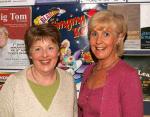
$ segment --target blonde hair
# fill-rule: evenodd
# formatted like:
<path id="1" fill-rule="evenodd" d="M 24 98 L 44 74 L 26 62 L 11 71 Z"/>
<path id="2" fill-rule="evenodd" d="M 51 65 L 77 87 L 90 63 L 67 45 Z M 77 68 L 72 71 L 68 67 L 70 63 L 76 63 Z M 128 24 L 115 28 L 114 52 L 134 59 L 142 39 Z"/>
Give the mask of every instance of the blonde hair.
<path id="1" fill-rule="evenodd" d="M 89 21 L 88 26 L 88 36 L 90 40 L 90 35 L 92 31 L 93 31 L 96 26 L 100 26 L 100 29 L 108 28 L 112 28 L 115 33 L 120 37 L 118 38 L 122 38 L 119 42 L 116 47 L 116 49 L 118 56 L 121 56 L 122 55 L 124 51 L 123 52 L 124 46 L 124 41 L 127 34 L 127 24 L 123 16 L 124 15 L 118 14 L 117 14 L 109 10 L 104 10 L 100 11 L 94 14 Z"/>

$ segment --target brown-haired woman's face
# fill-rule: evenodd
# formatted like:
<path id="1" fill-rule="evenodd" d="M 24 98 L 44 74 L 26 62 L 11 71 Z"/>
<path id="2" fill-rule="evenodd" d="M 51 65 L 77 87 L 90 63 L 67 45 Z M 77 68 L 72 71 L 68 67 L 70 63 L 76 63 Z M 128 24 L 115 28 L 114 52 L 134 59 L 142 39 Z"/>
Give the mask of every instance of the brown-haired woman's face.
<path id="1" fill-rule="evenodd" d="M 96 57 L 98 59 L 106 59 L 110 57 L 115 56 L 117 54 L 116 51 L 115 46 L 116 48 L 117 40 L 117 34 L 112 30 L 114 29 L 108 28 L 104 28 L 100 29 L 99 26 L 96 26 L 92 32 L 91 31 L 90 38 L 90 46 L 93 53 Z"/>
<path id="2" fill-rule="evenodd" d="M 32 47 L 31 45 L 30 54 L 30 59 L 32 59 L 33 64 L 38 71 L 43 72 L 48 72 L 54 69 L 57 63 L 59 55 L 60 54 L 59 51 L 58 45 L 51 41 L 53 40 L 49 39 L 46 39 L 44 40 L 39 40 L 33 43 Z"/>

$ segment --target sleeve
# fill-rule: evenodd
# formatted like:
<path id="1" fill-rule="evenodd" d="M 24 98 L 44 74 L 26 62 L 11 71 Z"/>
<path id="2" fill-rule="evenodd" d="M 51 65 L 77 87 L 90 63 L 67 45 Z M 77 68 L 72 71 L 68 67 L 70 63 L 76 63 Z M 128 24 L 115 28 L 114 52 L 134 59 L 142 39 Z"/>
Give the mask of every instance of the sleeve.
<path id="1" fill-rule="evenodd" d="M 74 116 L 72 117 L 78 117 L 78 113 L 77 100 L 77 94 L 76 85 L 74 81 L 73 75 L 70 73 L 66 72 L 66 74 L 69 76 L 67 76 L 69 79 L 69 84 L 71 85 L 67 85 L 71 87 L 68 87 L 70 92 L 73 92 L 71 94 L 71 98 L 70 99 L 72 100 L 70 100 L 72 103 L 72 113 L 70 113 Z"/>
<path id="2" fill-rule="evenodd" d="M 13 107 L 14 93 L 14 89 L 13 86 L 14 88 L 14 83 L 13 79 L 14 81 L 14 76 L 12 75 L 9 77 L 8 77 L 0 92 L 0 117 L 13 117 Z"/>
<path id="3" fill-rule="evenodd" d="M 78 117 L 78 113 L 77 100 L 77 93 L 76 86 L 74 84 L 75 89 L 74 87 L 74 117 Z"/>
<path id="4" fill-rule="evenodd" d="M 121 88 L 122 86 L 121 91 L 121 101 L 122 107 L 123 117 L 143 117 L 143 98 L 142 87 L 139 75 L 138 74 L 136 71 L 134 71 L 130 74 L 128 74 L 124 80 L 124 83 L 123 81 Z"/>

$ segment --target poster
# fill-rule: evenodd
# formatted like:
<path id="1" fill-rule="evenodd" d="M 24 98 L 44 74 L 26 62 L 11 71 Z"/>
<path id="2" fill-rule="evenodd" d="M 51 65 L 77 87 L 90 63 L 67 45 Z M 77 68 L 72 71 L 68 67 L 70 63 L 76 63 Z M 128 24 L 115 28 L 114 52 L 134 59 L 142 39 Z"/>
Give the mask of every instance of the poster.
<path id="1" fill-rule="evenodd" d="M 108 7 L 108 9 L 120 14 L 124 15 L 125 19 L 126 19 L 128 28 L 127 37 L 125 41 L 125 46 L 124 44 L 125 48 L 123 49 L 128 50 L 140 50 L 141 48 L 141 44 L 140 29 L 140 4 L 109 4 Z"/>
<path id="2" fill-rule="evenodd" d="M 103 4 L 75 4 L 71 3 L 73 4 L 59 4 L 34 6 L 32 10 L 33 14 L 32 22 L 35 24 L 51 23 L 57 27 L 61 33 L 61 56 L 61 60 L 57 67 L 59 67 L 71 73 L 74 77 L 77 88 L 78 90 L 80 87 L 80 82 L 82 78 L 82 74 L 87 66 L 93 62 L 93 61 L 89 52 L 88 38 L 87 35 L 87 26 L 88 20 L 96 11 L 107 8 L 107 5 Z"/>
<path id="3" fill-rule="evenodd" d="M 0 6 L 19 6 L 24 5 L 22 6 L 30 5 L 34 5 L 35 4 L 35 0 L 0 0 Z"/>
<path id="4" fill-rule="evenodd" d="M 141 16 L 140 17 L 141 21 L 140 25 L 141 29 L 141 48 L 144 49 L 150 49 L 150 24 L 149 20 L 150 16 L 149 12 L 150 10 L 150 3 L 148 4 L 141 4 Z"/>
<path id="5" fill-rule="evenodd" d="M 25 50 L 24 35 L 26 30 L 31 24 L 31 8 L 29 7 L 2 7 L 4 8 L 0 8 L 0 69 L 6 70 L 9 69 L 24 69 L 28 64 L 29 66 L 29 61 Z"/>
<path id="6" fill-rule="evenodd" d="M 132 66 L 136 69 L 137 69 L 139 76 L 140 74 L 140 78 L 142 85 L 143 91 L 144 101 L 150 101 L 150 64 L 149 59 L 150 61 L 150 55 L 142 55 L 138 54 L 140 55 L 136 54 L 138 55 L 126 55 L 124 56 L 124 60 L 126 61 Z"/>

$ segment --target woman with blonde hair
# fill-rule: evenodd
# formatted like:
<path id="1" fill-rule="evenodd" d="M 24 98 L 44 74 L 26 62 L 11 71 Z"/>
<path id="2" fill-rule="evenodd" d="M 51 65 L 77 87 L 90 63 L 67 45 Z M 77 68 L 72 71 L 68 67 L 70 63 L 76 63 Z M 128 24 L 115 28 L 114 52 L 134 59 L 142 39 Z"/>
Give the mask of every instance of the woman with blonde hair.
<path id="1" fill-rule="evenodd" d="M 83 75 L 83 79 L 81 85 L 78 102 L 78 111 L 79 117 L 143 117 L 143 100 L 141 84 L 139 76 L 136 70 L 120 58 L 123 53 L 123 46 L 124 42 L 127 32 L 127 26 L 123 16 L 108 10 L 103 10 L 105 11 L 100 11 L 94 14 L 91 18 L 88 25 L 88 32 L 90 48 L 93 55 L 96 60 L 96 62 L 88 67 L 85 71 Z"/>

